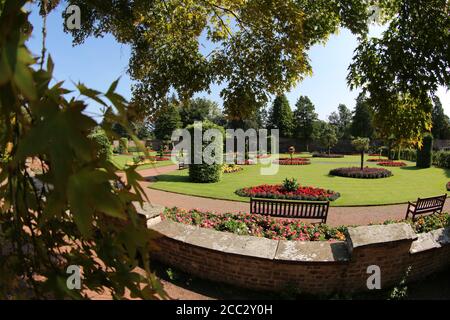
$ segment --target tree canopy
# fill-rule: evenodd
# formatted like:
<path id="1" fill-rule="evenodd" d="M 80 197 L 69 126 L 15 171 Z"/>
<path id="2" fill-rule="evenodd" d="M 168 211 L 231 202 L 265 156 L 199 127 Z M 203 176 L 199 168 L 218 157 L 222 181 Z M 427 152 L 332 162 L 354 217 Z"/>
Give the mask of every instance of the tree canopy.
<path id="1" fill-rule="evenodd" d="M 354 112 L 353 111 L 352 122 L 350 128 L 350 133 L 355 137 L 361 137 L 372 138 L 374 133 L 373 122 L 373 115 L 370 107 L 364 93 L 361 93 L 356 100 L 356 104 Z"/>
<path id="2" fill-rule="evenodd" d="M 314 133 L 314 122 L 317 120 L 318 116 L 315 110 L 314 104 L 311 101 L 307 96 L 300 96 L 296 104 L 296 109 L 294 112 L 295 132 L 295 136 L 304 141 L 308 151 L 308 143 L 312 140 Z"/>
<path id="3" fill-rule="evenodd" d="M 82 20 L 81 30 L 66 30 L 72 33 L 75 44 L 82 44 L 89 36 L 101 36 L 110 32 L 120 43 L 129 43 L 132 47 L 132 55 L 129 66 L 129 73 L 136 84 L 133 89 L 135 108 L 148 113 L 162 105 L 160 103 L 172 89 L 183 100 L 192 97 L 194 93 L 209 90 L 212 84 L 223 84 L 221 95 L 224 100 L 225 113 L 231 118 L 245 118 L 268 100 L 270 94 L 279 94 L 288 90 L 312 72 L 307 52 L 313 45 L 325 42 L 331 34 L 337 32 L 340 27 L 344 27 L 361 36 L 367 34 L 369 18 L 373 12 L 371 8 L 373 0 L 279 0 L 269 1 L 249 0 L 169 0 L 165 1 L 133 0 L 69 0 L 68 4 L 76 4 L 81 8 Z M 379 1 L 382 15 L 389 14 L 387 0 Z M 207 51 L 200 45 L 201 40 L 209 41 L 211 50 Z"/>
<path id="4" fill-rule="evenodd" d="M 444 112 L 441 101 L 438 97 L 434 97 L 433 101 L 432 120 L 432 131 L 431 129 L 432 134 L 435 139 L 450 139 L 450 120 L 448 116 Z"/>
<path id="5" fill-rule="evenodd" d="M 329 117 L 329 123 L 334 126 L 335 126 L 337 136 L 341 139 L 348 139 L 350 136 L 350 128 L 352 119 L 352 115 L 350 110 L 343 104 L 339 104 L 338 108 L 338 112 L 332 112 Z"/>

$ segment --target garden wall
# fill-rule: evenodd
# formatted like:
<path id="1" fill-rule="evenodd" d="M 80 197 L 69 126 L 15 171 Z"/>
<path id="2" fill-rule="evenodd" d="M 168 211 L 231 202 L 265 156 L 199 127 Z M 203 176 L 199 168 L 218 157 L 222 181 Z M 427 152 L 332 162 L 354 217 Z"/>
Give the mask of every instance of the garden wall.
<path id="1" fill-rule="evenodd" d="M 380 266 L 382 289 L 397 285 L 404 277 L 410 265 L 411 269 L 407 281 L 417 280 L 438 271 L 450 265 L 450 228 L 436 230 L 427 234 L 416 235 L 410 226 L 404 223 L 378 226 L 365 226 L 350 228 L 346 242 L 329 243 L 324 241 L 306 242 L 278 240 L 238 235 L 185 225 L 165 220 L 148 226 L 162 235 L 156 241 L 160 250 L 152 252 L 153 258 L 191 274 L 202 278 L 257 290 L 279 291 L 288 288 L 296 288 L 302 292 L 314 294 L 323 294 L 343 292 L 355 292 L 367 290 L 368 266 L 375 265 Z"/>

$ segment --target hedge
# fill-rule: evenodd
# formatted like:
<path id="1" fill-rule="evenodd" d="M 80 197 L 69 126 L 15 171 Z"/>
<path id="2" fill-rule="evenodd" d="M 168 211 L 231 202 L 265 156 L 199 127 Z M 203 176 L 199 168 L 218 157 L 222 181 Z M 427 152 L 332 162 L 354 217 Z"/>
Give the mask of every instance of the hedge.
<path id="1" fill-rule="evenodd" d="M 431 167 L 432 161 L 432 154 L 433 138 L 431 134 L 428 134 L 424 136 L 423 140 L 423 144 L 422 148 L 417 150 L 417 161 L 416 166 L 420 168 L 427 168 Z"/>
<path id="2" fill-rule="evenodd" d="M 433 165 L 434 165 L 441 168 L 450 168 L 450 151 L 436 151 L 438 152 L 434 152 L 432 157 L 433 161 L 432 160 Z"/>

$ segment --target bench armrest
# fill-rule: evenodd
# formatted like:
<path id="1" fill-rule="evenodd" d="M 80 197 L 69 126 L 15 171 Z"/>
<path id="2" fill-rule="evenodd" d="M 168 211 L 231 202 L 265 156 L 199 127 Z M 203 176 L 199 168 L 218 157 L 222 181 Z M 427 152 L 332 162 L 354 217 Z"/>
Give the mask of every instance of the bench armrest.
<path id="1" fill-rule="evenodd" d="M 408 202 L 408 205 L 411 206 L 416 207 L 417 204 L 413 202 Z"/>

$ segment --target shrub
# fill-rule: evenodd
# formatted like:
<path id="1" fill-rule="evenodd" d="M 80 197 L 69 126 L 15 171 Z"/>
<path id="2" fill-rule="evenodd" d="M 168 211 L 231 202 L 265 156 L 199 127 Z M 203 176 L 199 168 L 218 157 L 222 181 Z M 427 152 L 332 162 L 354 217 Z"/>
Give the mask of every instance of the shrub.
<path id="1" fill-rule="evenodd" d="M 118 150 L 120 154 L 125 154 L 129 152 L 128 149 L 128 139 L 124 137 L 123 137 L 119 139 L 119 146 Z"/>
<path id="2" fill-rule="evenodd" d="M 432 161 L 435 166 L 442 168 L 450 168 L 450 152 L 448 151 L 439 151 L 434 153 L 433 154 L 433 161 Z"/>
<path id="3" fill-rule="evenodd" d="M 297 179 L 293 178 L 290 179 L 286 178 L 283 182 L 283 189 L 288 192 L 295 192 L 299 187 L 299 183 L 298 185 Z"/>
<path id="4" fill-rule="evenodd" d="M 97 126 L 89 136 L 89 138 L 93 140 L 98 146 L 98 150 L 97 154 L 100 159 L 106 160 L 110 160 L 112 156 L 113 152 L 113 147 L 104 130 Z"/>
<path id="5" fill-rule="evenodd" d="M 405 160 L 414 162 L 417 161 L 417 150 L 413 149 L 404 149 L 400 151 L 400 158 L 401 160 Z"/>
<path id="6" fill-rule="evenodd" d="M 432 154 L 433 138 L 431 134 L 428 134 L 424 136 L 423 140 L 423 144 L 422 148 L 417 150 L 417 164 L 416 162 L 417 167 L 422 168 L 427 168 L 431 167 L 432 161 Z"/>
<path id="7" fill-rule="evenodd" d="M 189 168 L 189 177 L 192 182 L 207 183 L 217 182 L 221 180 L 222 176 L 223 147 L 223 138 L 225 135 L 223 128 L 207 120 L 206 121 L 199 123 L 198 122 L 187 127 L 192 137 L 194 137 L 194 132 L 195 128 L 199 129 L 201 123 L 202 133 L 210 129 L 216 129 L 220 131 L 223 137 L 217 139 L 213 138 L 213 141 L 204 141 L 201 150 L 196 150 L 193 143 L 192 145 L 190 155 L 191 156 Z M 197 151 L 203 153 L 205 146 L 214 147 L 217 153 L 213 155 L 216 159 L 213 164 L 208 164 L 204 162 L 200 164 L 194 164 L 194 158 Z M 202 157 L 201 153 L 199 156 Z"/>
<path id="8" fill-rule="evenodd" d="M 313 153 L 312 155 L 313 157 L 326 158 L 344 158 L 344 155 L 336 154 L 317 153 Z"/>
<path id="9" fill-rule="evenodd" d="M 358 167 L 349 167 L 347 168 L 338 168 L 334 169 L 329 172 L 330 175 L 337 176 L 353 178 L 369 179 L 386 178 L 392 176 L 392 172 L 386 169 L 382 168 L 372 168 L 366 167 L 362 170 Z"/>
<path id="10" fill-rule="evenodd" d="M 399 167 L 406 166 L 406 163 L 402 162 L 394 161 L 381 161 L 376 164 L 380 166 L 395 167 Z"/>
<path id="11" fill-rule="evenodd" d="M 261 185 L 252 187 L 242 188 L 235 191 L 236 194 L 243 197 L 250 197 L 265 198 L 278 199 L 301 200 L 306 200 L 333 201 L 340 197 L 340 194 L 331 190 L 326 190 L 324 189 L 306 186 L 301 186 L 299 185 L 297 189 L 292 191 L 287 191 L 282 184 L 278 185 Z"/>

